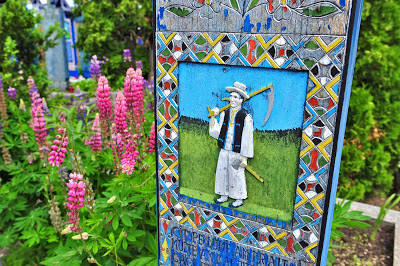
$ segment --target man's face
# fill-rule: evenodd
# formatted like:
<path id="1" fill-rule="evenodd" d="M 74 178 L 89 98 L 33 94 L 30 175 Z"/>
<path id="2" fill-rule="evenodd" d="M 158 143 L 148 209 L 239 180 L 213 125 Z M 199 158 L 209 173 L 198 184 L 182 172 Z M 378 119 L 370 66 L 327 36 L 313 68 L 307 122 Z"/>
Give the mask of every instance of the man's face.
<path id="1" fill-rule="evenodd" d="M 232 108 L 237 108 L 241 107 L 241 105 L 243 101 L 242 97 L 236 92 L 231 92 L 230 97 L 230 103 Z"/>

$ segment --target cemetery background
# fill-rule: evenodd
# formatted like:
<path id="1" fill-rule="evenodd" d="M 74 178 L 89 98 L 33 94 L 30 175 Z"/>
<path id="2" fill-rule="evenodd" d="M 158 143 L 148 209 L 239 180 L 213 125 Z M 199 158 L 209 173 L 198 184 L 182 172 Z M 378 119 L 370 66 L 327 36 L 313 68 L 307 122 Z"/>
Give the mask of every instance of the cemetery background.
<path id="1" fill-rule="evenodd" d="M 128 118 L 128 124 L 133 132 L 138 133 L 136 149 L 138 153 L 132 174 L 122 173 L 118 156 L 114 157 L 112 149 L 107 143 L 119 143 L 115 139 L 111 141 L 112 130 L 102 130 L 102 152 L 96 153 L 90 145 L 84 145 L 94 134 L 92 128 L 97 110 L 96 105 L 86 106 L 77 93 L 73 104 L 61 94 L 56 98 L 46 97 L 53 91 L 65 92 L 65 88 L 51 88 L 49 79 L 46 74 L 43 51 L 52 46 L 61 33 L 56 27 L 40 31 L 40 18 L 25 9 L 23 1 L 7 1 L 0 8 L 0 72 L 3 84 L 0 94 L 1 133 L 0 242 L 1 253 L 7 254 L 0 259 L 7 265 L 13 265 L 66 263 L 79 265 L 94 262 L 102 265 L 129 264 L 135 265 L 155 263 L 157 254 L 154 168 L 154 154 L 151 148 L 155 138 L 150 134 L 153 121 L 153 98 L 151 85 L 144 87 L 143 107 L 145 120 L 138 128 Z M 397 56 L 400 52 L 400 4 L 393 0 L 375 2 L 368 0 L 364 5 L 359 44 L 339 182 L 338 195 L 343 198 L 358 200 L 373 200 L 377 194 L 384 197 L 400 190 L 399 155 L 400 111 L 400 60 Z M 95 54 L 99 60 L 92 63 L 93 75 L 100 68 L 101 74 L 107 76 L 112 91 L 124 90 L 127 69 L 131 66 L 136 67 L 136 60 L 142 60 L 143 76 L 151 80 L 152 30 L 150 1 L 112 1 L 102 0 L 95 3 L 90 1 L 75 1 L 74 15 L 85 14 L 78 34 L 87 38 L 78 39 L 77 47 L 86 54 L 89 60 Z M 31 115 L 31 91 L 35 86 L 47 102 L 48 112 L 43 103 L 44 116 L 49 134 L 46 140 L 49 144 L 53 142 L 59 128 L 65 128 L 69 139 L 67 154 L 61 167 L 51 166 L 48 161 L 39 157 L 48 151 L 38 149 L 35 138 L 39 138 L 37 127 L 30 127 Z M 68 188 L 62 176 L 73 171 L 83 173 L 86 191 L 84 207 L 79 210 L 80 217 L 78 233 L 60 234 L 66 227 L 68 216 L 65 205 Z M 74 90 L 78 87 L 94 99 L 98 90 L 104 90 L 104 83 L 99 85 L 92 78 L 73 84 Z M 116 119 L 122 118 L 120 109 L 114 108 Z M 24 100 L 26 111 L 20 104 L 20 100 Z M 123 49 L 130 49 L 130 57 Z M 65 168 L 65 173 L 58 171 Z"/>

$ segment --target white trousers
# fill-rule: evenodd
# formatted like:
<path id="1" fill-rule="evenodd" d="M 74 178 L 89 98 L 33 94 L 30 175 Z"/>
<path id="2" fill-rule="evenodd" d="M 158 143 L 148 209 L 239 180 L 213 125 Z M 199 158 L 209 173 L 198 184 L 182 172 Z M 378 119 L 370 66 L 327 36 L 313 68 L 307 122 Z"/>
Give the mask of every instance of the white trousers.
<path id="1" fill-rule="evenodd" d="M 247 190 L 245 177 L 244 168 L 239 166 L 237 170 L 232 167 L 233 162 L 236 160 L 240 160 L 240 154 L 232 151 L 221 149 L 218 160 L 216 172 L 215 183 L 215 193 L 222 196 L 227 196 L 233 199 L 247 199 Z"/>

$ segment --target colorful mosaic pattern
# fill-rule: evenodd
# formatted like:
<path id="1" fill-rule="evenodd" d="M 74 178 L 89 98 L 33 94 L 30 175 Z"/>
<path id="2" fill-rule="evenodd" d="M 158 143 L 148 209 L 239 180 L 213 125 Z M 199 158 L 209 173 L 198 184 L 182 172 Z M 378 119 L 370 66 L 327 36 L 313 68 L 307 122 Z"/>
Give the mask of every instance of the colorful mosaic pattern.
<path id="1" fill-rule="evenodd" d="M 160 245 L 162 249 L 160 263 L 168 263 L 169 240 L 166 236 L 168 225 L 171 221 L 227 239 L 269 251 L 290 258 L 312 263 L 316 262 L 328 178 L 339 91 L 341 81 L 346 42 L 345 37 L 307 36 L 299 38 L 291 35 L 277 34 L 232 34 L 163 32 L 157 34 L 157 114 L 159 158 Z M 308 71 L 309 75 L 306 105 L 304 117 L 299 172 L 297 184 L 294 216 L 291 231 L 224 214 L 179 201 L 179 190 L 178 107 L 178 61 L 184 61 L 262 67 Z"/>

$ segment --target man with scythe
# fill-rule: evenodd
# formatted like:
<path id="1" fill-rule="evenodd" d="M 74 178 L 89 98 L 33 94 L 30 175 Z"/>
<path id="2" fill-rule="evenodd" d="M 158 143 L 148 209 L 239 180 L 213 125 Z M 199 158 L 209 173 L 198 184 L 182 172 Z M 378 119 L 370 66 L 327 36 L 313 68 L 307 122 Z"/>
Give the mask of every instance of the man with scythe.
<path id="1" fill-rule="evenodd" d="M 254 154 L 253 139 L 253 121 L 252 117 L 246 110 L 242 108 L 242 102 L 251 98 L 248 94 L 246 85 L 236 81 L 232 87 L 226 87 L 226 91 L 230 92 L 230 103 L 227 107 L 219 109 L 216 107 L 212 109 L 210 113 L 209 132 L 210 136 L 217 139 L 218 145 L 221 149 L 219 155 L 216 172 L 215 181 L 215 193 L 221 197 L 215 199 L 215 203 L 220 204 L 227 201 L 229 197 L 236 200 L 228 205 L 229 207 L 236 208 L 243 205 L 243 200 L 247 198 L 247 189 L 245 175 L 245 169 L 249 170 L 260 182 L 264 181 L 258 175 L 247 166 L 247 159 L 252 158 Z M 266 118 L 268 120 L 273 104 L 273 96 L 270 100 L 270 106 Z M 252 96 L 271 87 L 267 87 L 255 92 Z M 220 113 L 219 122 L 215 118 Z"/>

